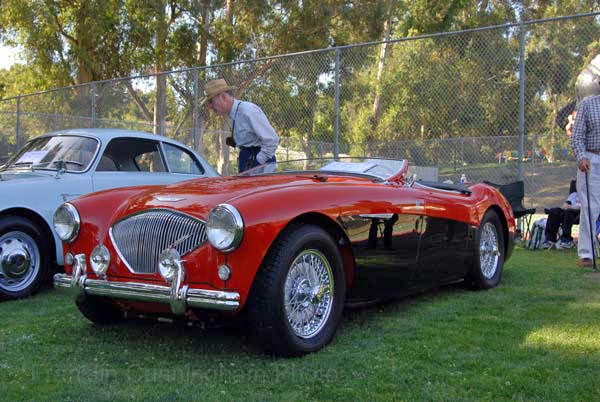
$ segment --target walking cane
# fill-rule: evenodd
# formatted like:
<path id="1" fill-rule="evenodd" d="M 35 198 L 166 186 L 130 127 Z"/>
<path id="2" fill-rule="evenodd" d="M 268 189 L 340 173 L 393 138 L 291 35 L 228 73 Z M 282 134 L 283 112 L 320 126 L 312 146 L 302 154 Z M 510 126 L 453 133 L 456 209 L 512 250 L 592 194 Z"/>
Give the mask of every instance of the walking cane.
<path id="1" fill-rule="evenodd" d="M 595 252 L 595 238 L 596 236 L 592 226 L 591 208 L 590 204 L 589 183 L 588 177 L 588 173 L 586 170 L 585 174 L 586 196 L 587 200 L 588 218 L 590 231 L 592 252 L 593 269 L 597 271 L 597 266 Z"/>

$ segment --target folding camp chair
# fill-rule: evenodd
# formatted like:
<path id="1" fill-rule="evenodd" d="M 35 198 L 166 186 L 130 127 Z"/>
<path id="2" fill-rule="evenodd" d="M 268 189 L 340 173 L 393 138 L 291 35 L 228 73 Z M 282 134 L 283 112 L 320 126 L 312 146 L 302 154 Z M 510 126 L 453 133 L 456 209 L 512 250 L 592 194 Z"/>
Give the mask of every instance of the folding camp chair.
<path id="1" fill-rule="evenodd" d="M 506 184 L 497 184 L 485 181 L 485 183 L 495 187 L 502 193 L 509 203 L 513 211 L 515 218 L 518 219 L 518 229 L 521 233 L 524 239 L 529 237 L 532 216 L 536 213 L 536 208 L 524 208 L 523 201 L 525 194 L 524 181 L 520 180 L 515 182 Z"/>

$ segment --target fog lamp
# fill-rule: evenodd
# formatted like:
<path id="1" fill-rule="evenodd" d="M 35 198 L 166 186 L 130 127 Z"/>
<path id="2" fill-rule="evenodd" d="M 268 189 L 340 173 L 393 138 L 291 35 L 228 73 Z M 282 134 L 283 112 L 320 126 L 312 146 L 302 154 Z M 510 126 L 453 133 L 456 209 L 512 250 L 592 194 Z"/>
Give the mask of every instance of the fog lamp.
<path id="1" fill-rule="evenodd" d="M 170 248 L 165 250 L 160 254 L 158 264 L 160 273 L 165 280 L 170 283 L 173 279 L 182 266 L 183 262 L 180 255 L 178 251 L 172 248 Z"/>
<path id="2" fill-rule="evenodd" d="M 67 265 L 73 265 L 74 261 L 74 257 L 72 253 L 71 252 L 67 252 L 64 257 L 64 263 Z"/>
<path id="3" fill-rule="evenodd" d="M 93 270 L 98 277 L 104 277 L 109 266 L 111 257 L 109 250 L 102 244 L 98 244 L 93 250 L 90 256 L 90 264 Z"/>
<path id="4" fill-rule="evenodd" d="M 231 270 L 229 266 L 225 265 L 220 265 L 218 268 L 218 275 L 221 280 L 225 281 L 229 279 L 231 275 Z"/>

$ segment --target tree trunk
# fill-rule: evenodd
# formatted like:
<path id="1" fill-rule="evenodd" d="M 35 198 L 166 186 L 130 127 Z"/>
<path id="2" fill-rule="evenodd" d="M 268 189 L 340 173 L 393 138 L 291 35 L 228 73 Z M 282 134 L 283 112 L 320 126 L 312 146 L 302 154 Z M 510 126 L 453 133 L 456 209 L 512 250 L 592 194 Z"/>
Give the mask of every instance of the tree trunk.
<path id="1" fill-rule="evenodd" d="M 97 39 L 89 37 L 89 34 L 84 23 L 77 23 L 74 29 L 75 36 L 67 38 L 70 45 L 76 58 L 76 73 L 75 84 L 86 84 L 95 80 L 95 74 L 92 66 L 89 62 L 91 49 L 94 49 L 90 42 Z M 85 85 L 76 88 L 77 99 L 76 106 L 81 109 L 76 112 L 83 116 L 91 116 L 92 94 L 90 86 Z M 84 1 L 77 10 L 77 17 L 79 21 L 85 21 L 88 10 Z M 93 127 L 93 122 L 89 125 Z"/>
<path id="2" fill-rule="evenodd" d="M 377 75 L 375 85 L 375 95 L 370 119 L 371 131 L 368 137 L 368 152 L 370 155 L 372 146 L 376 137 L 376 131 L 381 115 L 381 82 L 383 75 L 385 64 L 389 49 L 389 43 L 385 42 L 381 46 L 378 62 Z M 388 0 L 387 5 L 386 18 L 384 22 L 384 41 L 388 41 L 390 38 L 393 12 L 392 1 Z"/>
<path id="3" fill-rule="evenodd" d="M 313 158 L 313 154 L 311 146 L 311 140 L 314 134 L 314 127 L 315 109 L 310 107 L 310 112 L 308 130 L 307 134 L 306 139 L 302 144 L 305 155 L 304 169 L 308 169 L 308 160 Z M 323 157 L 323 155 L 319 155 L 319 157 Z"/>
<path id="4" fill-rule="evenodd" d="M 209 36 L 211 15 L 212 11 L 211 4 L 211 0 L 194 0 L 194 22 L 196 20 L 198 36 L 196 46 L 196 66 L 201 67 L 206 66 L 206 62 Z M 205 155 L 204 148 L 204 136 L 206 124 L 207 112 L 205 108 L 201 108 L 195 111 L 194 115 L 194 126 L 196 129 L 194 140 L 195 150 L 203 156 Z M 198 101 L 200 102 L 203 96 L 203 83 L 206 79 L 206 69 L 198 69 Z"/>
<path id="5" fill-rule="evenodd" d="M 215 137 L 218 138 L 219 145 L 217 149 L 219 150 L 218 165 L 220 168 L 220 173 L 227 176 L 230 172 L 230 153 L 229 146 L 225 142 L 225 138 L 230 135 L 231 135 L 228 129 L 224 129 Z M 226 0 L 226 20 L 229 26 L 233 24 L 233 10 L 234 0 Z"/>
<path id="6" fill-rule="evenodd" d="M 156 76 L 156 91 L 155 95 L 154 116 L 154 133 L 160 135 L 166 135 L 166 92 L 167 84 L 166 80 L 167 78 L 165 74 L 161 74 Z M 158 64 L 156 70 L 155 68 L 155 73 L 161 72 L 161 68 Z"/>
<path id="7" fill-rule="evenodd" d="M 229 147 L 225 141 L 227 136 L 231 134 L 226 130 L 221 130 L 219 134 L 216 137 L 222 150 L 222 159 L 219 160 L 219 166 L 221 175 L 229 175 L 231 170 L 230 161 L 230 152 Z"/>
<path id="8" fill-rule="evenodd" d="M 82 2 L 76 12 L 77 20 L 82 22 L 75 25 L 75 37 L 67 37 L 69 44 L 75 54 L 77 67 L 76 84 L 82 84 L 94 81 L 95 77 L 93 66 L 88 62 L 91 58 L 89 53 L 94 49 L 93 42 L 98 39 L 90 37 L 89 29 L 83 21 L 87 21 L 89 11 L 86 2 Z M 65 29 L 61 25 L 61 30 Z"/>
<path id="9" fill-rule="evenodd" d="M 168 23 L 166 20 L 166 5 L 163 1 L 159 1 L 157 8 L 157 20 L 156 43 L 155 53 L 156 57 L 154 73 L 158 74 L 166 70 L 166 54 Z M 156 86 L 154 110 L 154 134 L 165 135 L 166 131 L 166 100 L 167 78 L 166 74 L 156 75 Z"/>

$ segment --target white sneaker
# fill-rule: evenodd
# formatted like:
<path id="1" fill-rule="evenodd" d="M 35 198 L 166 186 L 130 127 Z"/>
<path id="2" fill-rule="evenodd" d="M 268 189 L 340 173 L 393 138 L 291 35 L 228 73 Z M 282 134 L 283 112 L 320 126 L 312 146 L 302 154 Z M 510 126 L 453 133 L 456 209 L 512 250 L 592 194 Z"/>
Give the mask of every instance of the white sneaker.
<path id="1" fill-rule="evenodd" d="M 573 247 L 574 246 L 574 242 L 571 240 L 560 240 L 558 244 L 557 242 L 557 249 L 559 244 L 560 244 L 560 249 L 569 249 Z"/>
<path id="2" fill-rule="evenodd" d="M 541 247 L 544 249 L 549 249 L 556 245 L 554 244 L 556 243 L 547 240 L 543 242 Z"/>

